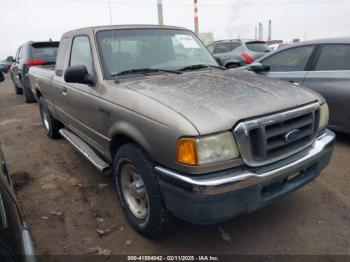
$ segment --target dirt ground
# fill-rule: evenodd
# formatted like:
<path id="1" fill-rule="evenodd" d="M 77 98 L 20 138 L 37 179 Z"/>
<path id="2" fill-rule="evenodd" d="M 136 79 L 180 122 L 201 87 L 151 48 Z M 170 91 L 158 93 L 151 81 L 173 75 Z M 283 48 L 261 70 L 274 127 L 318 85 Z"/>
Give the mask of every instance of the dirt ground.
<path id="1" fill-rule="evenodd" d="M 7 80 L 0 84 L 0 137 L 10 170 L 17 182 L 17 194 L 23 215 L 31 230 L 37 254 L 85 254 L 97 246 L 114 254 L 209 254 L 327 254 L 350 254 L 350 136 L 338 134 L 336 149 L 331 164 L 316 180 L 289 196 L 251 214 L 241 216 L 221 225 L 211 226 L 196 226 L 180 221 L 171 233 L 156 240 L 149 240 L 136 233 L 128 224 L 117 199 L 112 181 L 109 177 L 101 175 L 89 162 L 64 139 L 52 140 L 45 136 L 39 116 L 37 104 L 25 104 L 22 96 L 15 95 L 11 82 L 7 75 Z"/>

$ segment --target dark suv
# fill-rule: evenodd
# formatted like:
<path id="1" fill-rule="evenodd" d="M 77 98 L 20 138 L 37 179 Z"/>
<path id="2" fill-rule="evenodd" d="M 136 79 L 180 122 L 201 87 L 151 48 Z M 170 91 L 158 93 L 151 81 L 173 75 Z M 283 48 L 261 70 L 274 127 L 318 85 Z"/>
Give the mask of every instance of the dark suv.
<path id="1" fill-rule="evenodd" d="M 31 41 L 25 43 L 18 48 L 14 62 L 11 68 L 11 76 L 14 86 L 16 94 L 24 94 L 25 102 L 31 103 L 36 101 L 34 96 L 29 85 L 28 76 L 29 67 L 35 65 L 45 65 L 54 64 L 56 60 L 57 50 L 60 42 L 48 41 L 50 42 L 35 42 Z"/>
<path id="2" fill-rule="evenodd" d="M 251 63 L 255 60 L 261 57 L 271 50 L 269 48 L 265 41 L 249 40 L 234 39 L 232 40 L 223 40 L 214 42 L 208 46 L 209 50 L 222 66 L 224 66 L 227 68 L 234 68 L 243 66 Z"/>

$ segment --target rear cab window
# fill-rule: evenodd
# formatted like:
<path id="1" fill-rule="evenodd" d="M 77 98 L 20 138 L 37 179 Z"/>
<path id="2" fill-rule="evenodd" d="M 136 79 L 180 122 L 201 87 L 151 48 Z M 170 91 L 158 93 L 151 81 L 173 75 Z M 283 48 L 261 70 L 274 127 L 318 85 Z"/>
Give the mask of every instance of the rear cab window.
<path id="1" fill-rule="evenodd" d="M 320 56 L 315 67 L 315 71 L 333 71 L 350 70 L 350 44 L 327 44 L 322 47 Z"/>
<path id="2" fill-rule="evenodd" d="M 246 46 L 250 51 L 255 52 L 263 53 L 266 52 L 270 52 L 270 49 L 266 43 L 261 41 L 255 41 L 251 42 L 247 42 L 246 45 Z"/>
<path id="3" fill-rule="evenodd" d="M 38 59 L 44 60 L 48 62 L 51 62 L 56 60 L 57 52 L 59 44 L 59 42 L 37 42 L 32 44 L 31 45 L 31 55 L 32 59 L 37 60 Z"/>

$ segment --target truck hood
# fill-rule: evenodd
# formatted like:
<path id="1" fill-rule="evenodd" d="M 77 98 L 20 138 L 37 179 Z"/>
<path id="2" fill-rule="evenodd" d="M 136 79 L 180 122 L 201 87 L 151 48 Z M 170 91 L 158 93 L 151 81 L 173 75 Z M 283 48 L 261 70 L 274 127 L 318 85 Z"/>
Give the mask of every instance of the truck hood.
<path id="1" fill-rule="evenodd" d="M 168 107 L 182 115 L 186 119 L 191 122 L 201 135 L 213 133 L 231 129 L 238 121 L 289 109 L 320 100 L 321 97 L 306 89 L 282 81 L 270 79 L 264 76 L 257 75 L 254 73 L 241 70 L 229 70 L 223 71 L 214 69 L 191 72 L 187 72 L 181 75 L 162 75 L 143 78 L 141 80 L 123 81 L 120 85 L 146 96 Z"/>

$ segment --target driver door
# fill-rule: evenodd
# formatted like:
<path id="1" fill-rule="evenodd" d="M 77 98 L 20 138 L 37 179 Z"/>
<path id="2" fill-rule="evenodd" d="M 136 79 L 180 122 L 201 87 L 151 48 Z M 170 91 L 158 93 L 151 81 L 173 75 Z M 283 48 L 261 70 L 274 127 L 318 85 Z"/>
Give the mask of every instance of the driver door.
<path id="1" fill-rule="evenodd" d="M 61 110 L 64 115 L 66 125 L 80 137 L 96 148 L 101 149 L 101 143 L 96 142 L 100 140 L 99 129 L 99 120 L 95 117 L 97 109 L 95 108 L 96 98 L 94 94 L 94 88 L 96 87 L 87 84 L 73 83 L 66 83 L 62 77 L 60 100 Z M 88 72 L 91 76 L 95 76 L 95 71 L 90 39 L 88 35 L 80 35 L 73 38 L 71 50 L 68 63 L 68 67 L 72 66 L 81 65 L 86 66 Z"/>

